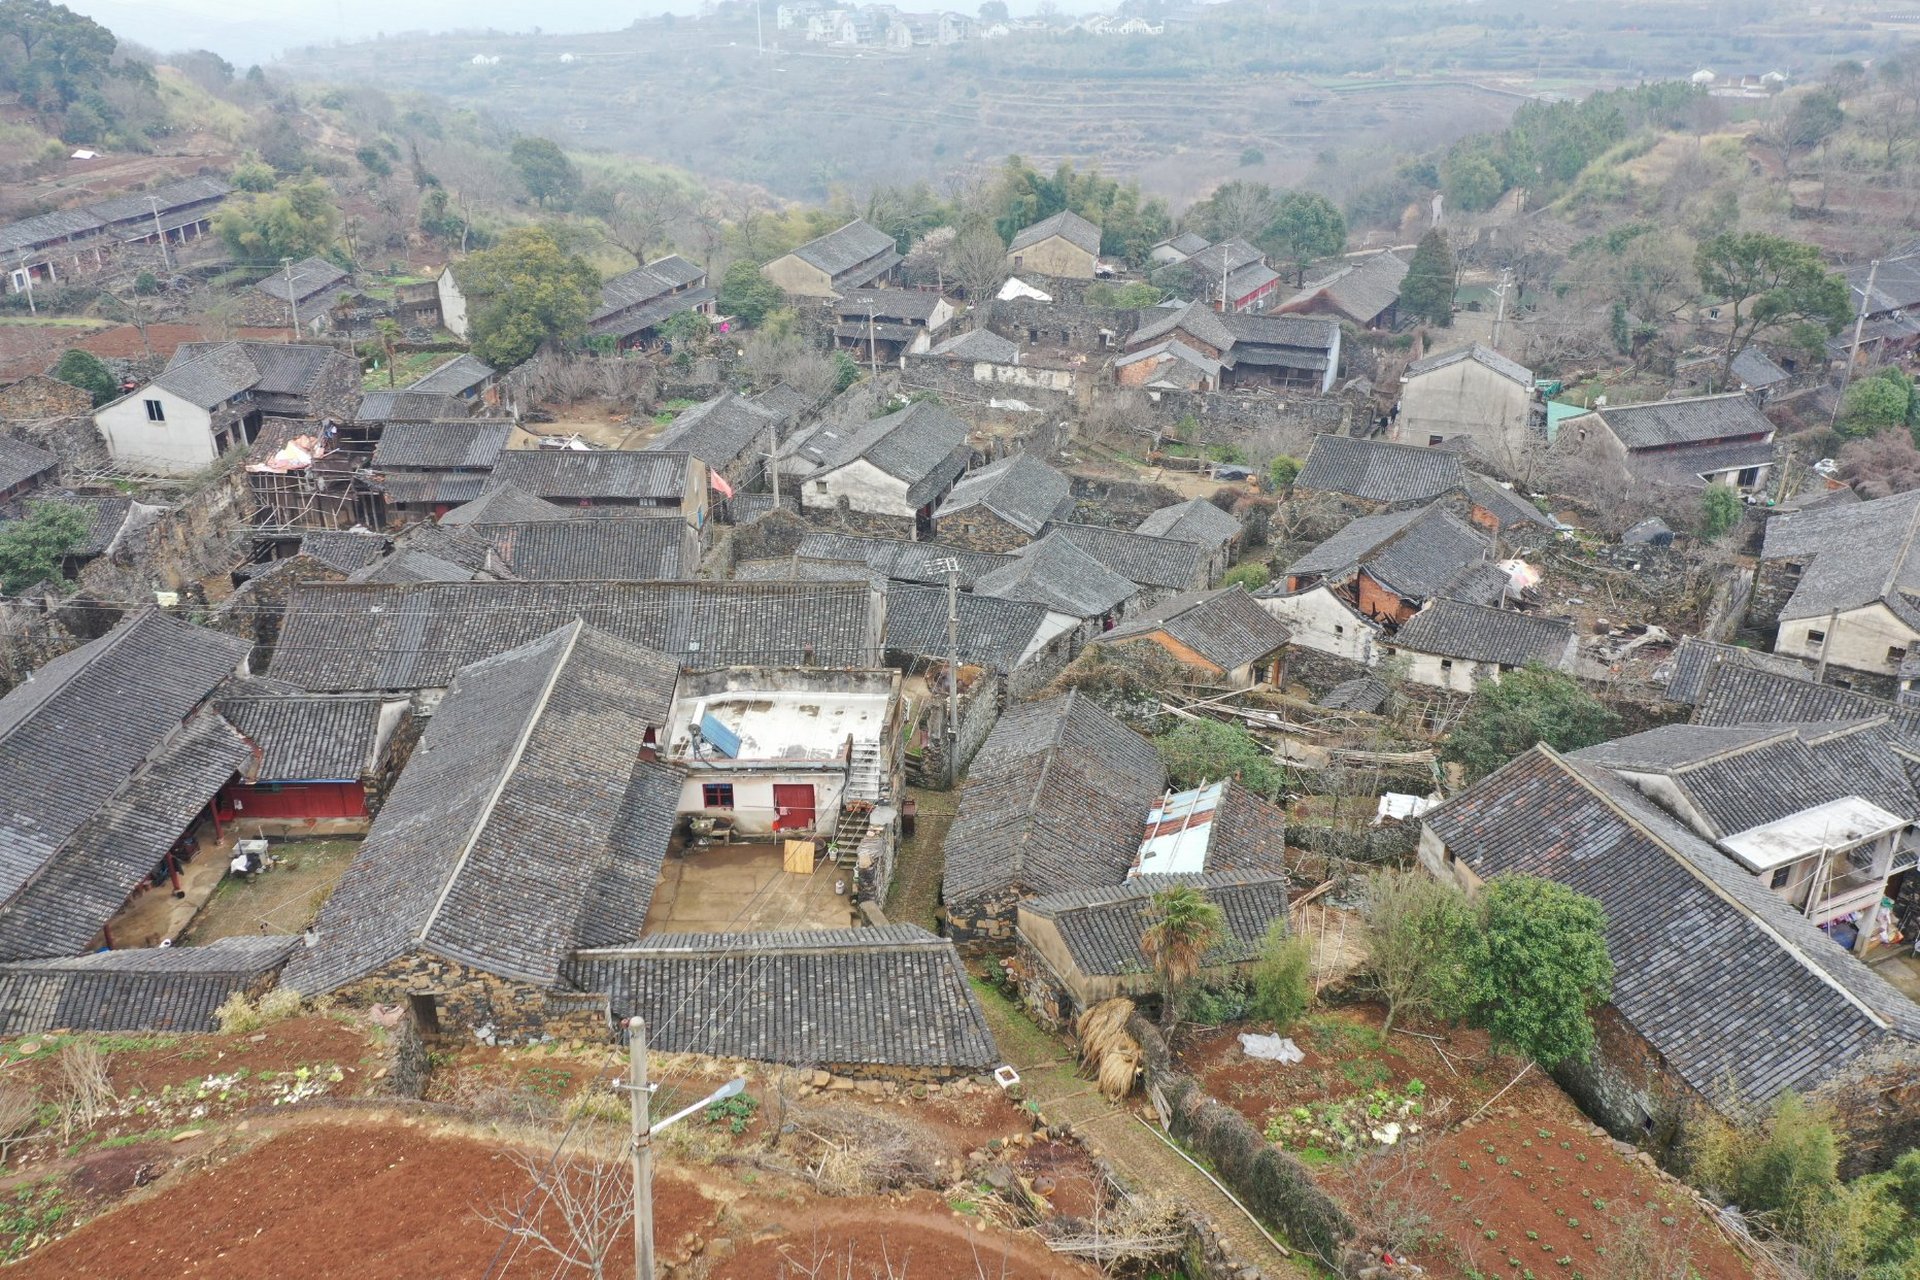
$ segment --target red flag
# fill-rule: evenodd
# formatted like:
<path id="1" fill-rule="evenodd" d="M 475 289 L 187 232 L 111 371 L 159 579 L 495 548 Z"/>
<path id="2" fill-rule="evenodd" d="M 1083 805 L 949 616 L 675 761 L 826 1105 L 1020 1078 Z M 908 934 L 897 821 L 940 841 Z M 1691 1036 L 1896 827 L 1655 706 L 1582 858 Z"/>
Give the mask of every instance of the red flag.
<path id="1" fill-rule="evenodd" d="M 733 488 L 718 471 L 709 470 L 709 481 L 710 487 L 729 499 L 734 496 Z"/>

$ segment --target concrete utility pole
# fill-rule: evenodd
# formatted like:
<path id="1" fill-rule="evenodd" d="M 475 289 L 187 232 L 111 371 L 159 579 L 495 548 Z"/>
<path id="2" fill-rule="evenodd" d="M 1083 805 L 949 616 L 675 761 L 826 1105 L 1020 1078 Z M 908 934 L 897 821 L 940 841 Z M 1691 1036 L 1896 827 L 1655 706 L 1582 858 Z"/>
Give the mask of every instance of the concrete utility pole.
<path id="1" fill-rule="evenodd" d="M 168 250 L 166 236 L 160 219 L 157 198 L 149 196 L 149 203 L 152 210 L 157 239 L 162 253 L 163 265 L 170 275 L 173 269 Z"/>
<path id="2" fill-rule="evenodd" d="M 1841 390 L 1843 395 L 1857 360 L 1863 333 L 1864 324 L 1875 288 L 1880 260 L 1871 260 L 1868 279 L 1856 315 L 1846 368 L 1843 372 L 1843 381 Z"/>
<path id="3" fill-rule="evenodd" d="M 290 342 L 297 342 L 299 337 L 299 319 L 296 299 L 294 293 L 294 279 L 292 269 L 293 260 L 289 257 L 282 257 L 282 262 L 287 286 L 290 320 Z"/>
<path id="4" fill-rule="evenodd" d="M 24 287 L 29 305 L 30 315 L 37 316 L 37 309 L 33 294 L 33 282 L 32 269 L 29 265 L 25 251 L 23 251 L 20 259 L 21 275 L 24 281 Z"/>
<path id="5" fill-rule="evenodd" d="M 877 346 L 875 334 L 875 303 L 870 299 L 869 306 L 869 335 L 870 376 L 877 379 Z"/>
<path id="6" fill-rule="evenodd" d="M 1500 344 L 1508 293 L 1513 272 L 1509 269 L 1503 269 L 1501 284 L 1495 291 L 1498 302 L 1495 319 L 1493 324 L 1491 345 L 1498 350 Z"/>
<path id="7" fill-rule="evenodd" d="M 631 1103 L 631 1155 L 634 1203 L 635 1280 L 654 1280 L 654 1238 L 651 1194 L 652 1162 L 646 1026 L 642 1017 L 629 1019 L 629 1087 Z"/>
<path id="8" fill-rule="evenodd" d="M 956 558 L 944 557 L 933 564 L 934 571 L 946 573 L 948 590 L 948 612 L 947 623 L 949 655 L 946 738 L 947 742 L 946 767 L 949 779 L 957 782 L 957 767 L 956 756 L 958 723 L 957 714 L 958 657 L 957 650 L 958 628 L 957 604 L 959 564 Z"/>
<path id="9" fill-rule="evenodd" d="M 780 504 L 780 484 L 777 453 L 778 445 L 778 433 L 777 422 L 769 422 L 769 439 L 768 466 L 771 476 L 772 494 L 776 509 Z"/>

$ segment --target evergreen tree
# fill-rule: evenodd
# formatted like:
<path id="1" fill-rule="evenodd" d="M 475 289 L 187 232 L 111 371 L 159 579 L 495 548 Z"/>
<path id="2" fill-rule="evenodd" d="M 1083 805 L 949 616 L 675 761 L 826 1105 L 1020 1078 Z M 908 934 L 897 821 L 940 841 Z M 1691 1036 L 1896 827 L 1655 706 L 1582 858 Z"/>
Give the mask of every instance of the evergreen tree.
<path id="1" fill-rule="evenodd" d="M 1417 246 L 1401 288 L 1401 311 L 1409 317 L 1443 327 L 1450 327 L 1456 276 L 1456 266 L 1450 246 L 1443 232 L 1437 227 L 1426 233 Z"/>
<path id="2" fill-rule="evenodd" d="M 76 349 L 68 349 L 52 369 L 52 376 L 58 380 L 87 391 L 96 407 L 114 399 L 120 394 L 118 382 L 104 364 L 90 353 Z"/>

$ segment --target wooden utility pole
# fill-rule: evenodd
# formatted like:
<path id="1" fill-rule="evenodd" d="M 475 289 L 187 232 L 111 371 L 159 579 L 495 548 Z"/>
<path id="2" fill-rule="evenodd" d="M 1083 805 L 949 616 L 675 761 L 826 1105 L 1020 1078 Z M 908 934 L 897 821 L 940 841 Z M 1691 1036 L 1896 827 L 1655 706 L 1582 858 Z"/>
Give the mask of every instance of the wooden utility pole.
<path id="1" fill-rule="evenodd" d="M 648 1080 L 646 1027 L 643 1018 L 634 1017 L 629 1020 L 629 1089 L 631 1104 L 631 1151 L 634 1203 L 635 1280 L 654 1280 L 654 1239 L 651 1191 L 652 1165 L 650 1103 Z"/>

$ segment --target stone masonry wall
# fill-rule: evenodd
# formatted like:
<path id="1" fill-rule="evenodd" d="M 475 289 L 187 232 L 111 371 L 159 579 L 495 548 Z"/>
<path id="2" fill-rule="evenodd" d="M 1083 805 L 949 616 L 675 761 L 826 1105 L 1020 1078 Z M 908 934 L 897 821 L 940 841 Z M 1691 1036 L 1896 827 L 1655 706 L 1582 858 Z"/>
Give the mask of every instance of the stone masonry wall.
<path id="1" fill-rule="evenodd" d="M 1119 351 L 1140 323 L 1140 312 L 1132 310 L 1020 299 L 994 300 L 987 307 L 983 326 L 1023 347 L 1044 346 L 1087 352 Z M 1109 342 L 1105 333 L 1113 335 Z"/>
<path id="2" fill-rule="evenodd" d="M 418 949 L 394 960 L 374 973 L 337 991 L 336 1000 L 347 1005 L 391 1004 L 408 1005 L 410 995 L 435 995 L 441 1034 L 471 1037 L 483 1044 L 533 1043 L 549 1038 L 607 1039 L 612 1032 L 604 998 L 556 1002 L 554 993 L 534 985 L 506 979 Z"/>

